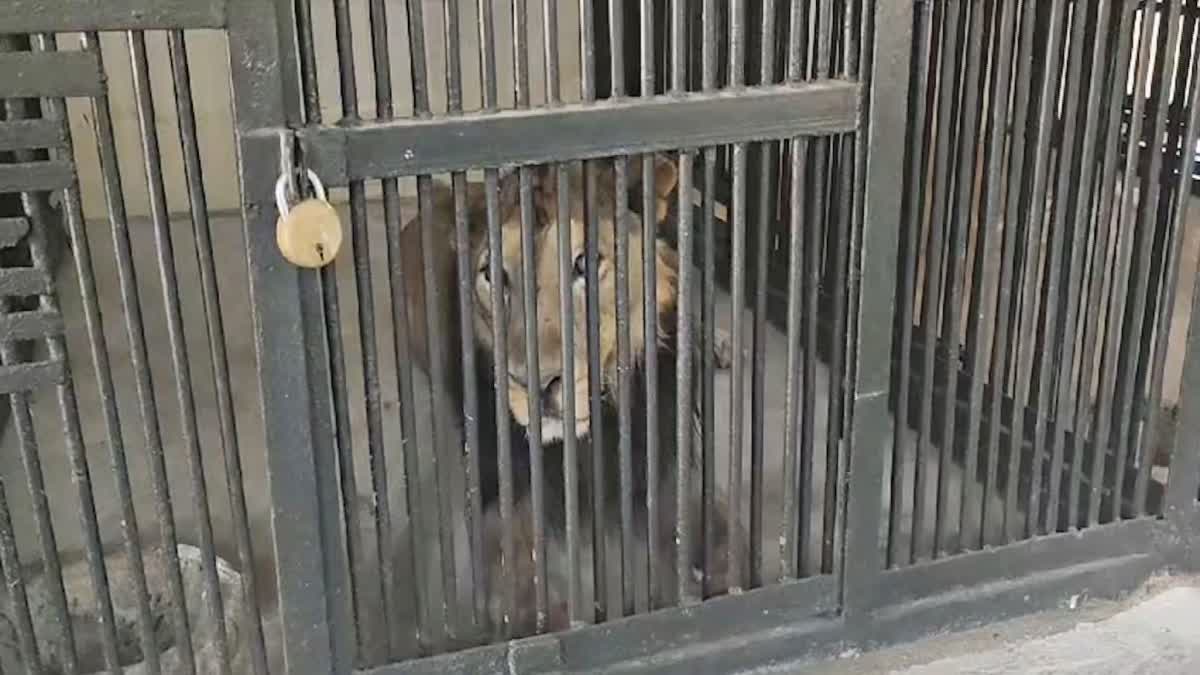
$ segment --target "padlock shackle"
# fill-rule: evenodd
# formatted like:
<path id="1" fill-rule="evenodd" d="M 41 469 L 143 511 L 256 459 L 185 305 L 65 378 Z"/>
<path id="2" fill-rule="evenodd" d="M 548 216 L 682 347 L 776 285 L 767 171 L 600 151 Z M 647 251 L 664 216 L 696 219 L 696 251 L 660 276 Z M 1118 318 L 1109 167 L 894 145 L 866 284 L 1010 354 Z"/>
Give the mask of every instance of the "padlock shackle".
<path id="1" fill-rule="evenodd" d="M 281 174 L 276 184 L 275 191 L 276 204 L 280 217 L 286 217 L 290 210 L 287 199 L 288 178 L 288 174 Z M 327 194 L 323 185 L 316 173 L 310 169 L 306 169 L 305 173 L 316 198 L 322 201 L 327 201 Z"/>

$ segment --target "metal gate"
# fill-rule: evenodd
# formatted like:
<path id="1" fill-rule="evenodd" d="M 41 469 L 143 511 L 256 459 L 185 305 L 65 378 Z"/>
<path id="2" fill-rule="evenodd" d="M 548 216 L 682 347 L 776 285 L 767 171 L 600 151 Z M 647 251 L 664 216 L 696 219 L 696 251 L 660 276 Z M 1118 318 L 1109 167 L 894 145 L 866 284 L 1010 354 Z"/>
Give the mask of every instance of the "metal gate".
<path id="1" fill-rule="evenodd" d="M 1077 595 L 1115 596 L 1166 570 L 1195 570 L 1200 466 L 1192 407 L 1181 405 L 1175 438 L 1162 400 L 1178 289 L 1184 289 L 1200 75 L 1198 2 L 879 1 L 496 1 L 0 0 L 0 173 L 0 380 L 8 426 L 0 482 L 0 564 L 7 586 L 0 617 L 0 667 L 9 672 L 385 673 L 746 670 L 790 664 L 1060 605 Z M 309 271 L 279 254 L 277 199 L 311 195 L 315 175 L 341 211 L 348 244 L 334 264 Z M 241 220 L 209 207 L 223 178 L 209 169 L 223 129 L 206 118 L 205 98 L 230 90 Z M 550 244 L 558 350 L 542 354 L 534 229 L 557 218 Z M 545 436 L 540 358 L 561 368 L 560 392 L 580 365 L 586 395 L 559 394 L 561 430 L 591 419 L 586 435 Z M 199 41 L 228 52 L 229 85 L 192 76 Z M 580 171 L 584 248 L 571 260 L 569 179 Z M 614 192 L 612 249 L 601 250 L 601 188 Z M 548 526 L 548 486 L 563 486 L 565 529 Z M 670 323 L 650 308 L 664 279 L 677 286 Z M 665 157 L 676 182 L 658 214 L 655 167 Z M 1186 399 L 1200 384 L 1190 334 L 1180 385 Z M 121 171 L 145 177 L 146 217 L 127 212 L 135 198 Z M 523 326 L 478 322 L 475 303 L 495 317 L 523 310 Z M 678 258 L 677 275 L 659 279 L 657 245 Z M 510 378 L 527 393 L 522 423 L 506 394 Z M 664 483 L 648 477 L 667 448 L 677 456 Z M 620 298 L 602 304 L 602 257 Z M 471 211 L 468 184 L 482 187 L 482 211 Z M 123 156 L 123 138 L 136 139 L 137 163 Z M 575 266 L 582 302 L 563 283 Z M 515 616 L 537 617 L 525 637 Z M 504 268 L 509 245 L 522 269 Z M 130 100 L 113 93 L 127 75 Z"/>

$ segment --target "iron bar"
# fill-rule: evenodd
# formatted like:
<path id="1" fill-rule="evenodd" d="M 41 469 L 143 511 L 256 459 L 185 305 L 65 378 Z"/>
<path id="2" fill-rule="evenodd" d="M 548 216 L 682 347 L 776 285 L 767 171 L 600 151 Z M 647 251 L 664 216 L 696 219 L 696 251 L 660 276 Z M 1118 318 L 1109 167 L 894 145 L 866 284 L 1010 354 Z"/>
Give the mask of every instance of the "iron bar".
<path id="1" fill-rule="evenodd" d="M 913 378 L 911 358 L 914 327 L 918 253 L 920 249 L 928 158 L 928 143 L 925 138 L 933 132 L 934 117 L 927 112 L 935 102 L 935 87 L 930 85 L 930 70 L 937 61 L 936 45 L 938 37 L 934 3 L 920 3 L 916 8 L 914 31 L 916 69 L 908 93 L 910 124 L 906 151 L 905 184 L 902 200 L 901 224 L 905 231 L 901 252 L 902 269 L 897 290 L 898 308 L 896 312 L 899 338 L 898 362 L 894 372 L 897 379 L 896 408 L 897 421 L 893 446 L 887 562 L 888 567 L 899 565 L 906 558 L 902 534 L 904 527 L 905 490 L 913 478 L 907 467 L 910 460 L 914 463 L 914 471 L 921 472 L 918 445 L 911 441 L 908 425 L 911 386 Z M 911 516 L 914 529 L 918 518 L 918 512 L 914 509 Z"/>
<path id="2" fill-rule="evenodd" d="M 1066 2 L 1057 0 L 1051 4 L 1048 18 L 1046 44 L 1040 45 L 1047 59 L 1040 66 L 1037 99 L 1037 142 L 1031 169 L 1032 175 L 1023 211 L 1027 214 L 1021 297 L 1019 308 L 1021 312 L 1016 349 L 1018 364 L 1023 353 L 1033 349 L 1038 287 L 1040 279 L 1039 271 L 1042 259 L 1046 207 L 1051 198 L 1057 201 L 1061 196 L 1049 191 L 1047 183 L 1052 170 L 1050 153 L 1058 104 Z M 1010 469 L 1006 493 L 1005 538 L 1011 542 L 1021 536 L 1018 521 L 1018 480 L 1012 479 L 1019 474 L 1019 461 L 1025 438 L 1025 414 L 1015 414 L 1010 439 Z M 1034 404 L 1030 397 L 1033 368 L 1018 366 L 1015 401 L 1021 406 Z M 1043 467 L 1042 446 L 1036 435 L 1042 428 L 1035 421 L 1033 451 L 1030 467 L 1032 473 L 1040 473 Z M 1029 522 L 1036 522 L 1036 514 L 1026 512 L 1026 532 L 1030 531 Z M 1025 11 L 1035 14 L 1040 10 L 1032 6 Z"/>
<path id="3" fill-rule="evenodd" d="M 183 328 L 183 322 L 159 144 L 157 136 L 155 107 L 150 89 L 150 74 L 144 33 L 133 31 L 128 36 L 140 133 L 150 196 L 151 217 L 154 225 L 156 254 L 167 319 L 168 336 L 182 426 L 182 439 L 188 450 L 194 508 L 197 516 L 205 590 L 204 597 L 209 618 L 214 625 L 214 640 L 218 653 L 220 671 L 226 675 L 230 672 L 229 653 L 217 567 L 211 516 L 196 414 L 190 366 Z"/>
<path id="4" fill-rule="evenodd" d="M 442 280 L 437 279 L 432 257 L 442 237 L 435 220 L 432 177 L 423 173 L 416 178 L 420 227 L 421 247 L 427 257 L 423 265 L 427 335 L 430 366 L 429 375 L 433 405 L 432 413 L 431 460 L 433 505 L 438 523 L 444 523 L 454 511 L 449 487 L 452 483 L 449 463 L 443 460 L 460 452 L 448 448 L 452 432 L 441 402 L 447 400 L 447 383 L 445 345 L 449 336 L 441 335 L 440 322 L 445 310 L 442 300 Z M 414 118 L 430 117 L 429 83 L 425 49 L 425 21 L 420 3 L 408 3 L 409 46 Z M 439 526 L 437 532 L 443 591 L 440 615 L 444 624 L 451 631 L 457 620 L 457 603 L 451 600 L 457 597 L 457 580 L 453 532 L 450 527 Z"/>
<path id="5" fill-rule="evenodd" d="M 173 609 L 172 624 L 176 645 L 186 672 L 194 672 L 192 642 L 184 595 L 176 529 L 158 413 L 155 397 L 135 270 L 133 264 L 129 230 L 109 99 L 106 95 L 93 98 L 92 109 L 99 161 L 106 203 L 112 234 L 116 265 L 132 367 L 137 376 L 135 382 L 141 417 L 144 442 L 150 473 L 153 499 L 166 572 L 167 595 Z M 86 250 L 86 244 L 81 248 L 75 241 L 83 241 L 86 237 L 80 217 L 78 230 L 72 229 L 71 233 L 77 264 Z M 95 33 L 84 33 L 81 46 L 85 50 L 100 54 L 99 36 Z"/>
<path id="6" fill-rule="evenodd" d="M 651 214 L 657 215 L 657 201 L 655 158 L 653 152 L 641 155 L 642 167 L 643 262 L 644 378 L 644 392 L 658 392 L 658 331 L 657 298 L 657 236 L 649 236 Z M 645 415 L 647 541 L 650 551 L 661 540 L 659 512 L 659 452 L 658 437 L 659 431 L 658 408 L 652 405 L 647 407 Z M 639 18 L 640 76 L 640 94 L 642 98 L 654 97 L 656 84 L 655 41 L 655 5 L 649 0 L 641 0 Z M 651 552 L 647 554 L 647 607 L 652 610 L 662 584 Z"/>
<path id="7" fill-rule="evenodd" d="M 934 378 L 939 339 L 949 340 L 954 333 L 948 323 L 938 327 L 940 305 L 946 289 L 944 276 L 946 227 L 945 206 L 952 179 L 949 156 L 954 128 L 954 108 L 957 100 L 961 31 L 961 2 L 950 2 L 944 10 L 943 25 L 945 47 L 940 53 L 938 81 L 937 129 L 935 133 L 929 243 L 925 251 L 926 279 L 922 294 L 922 312 L 921 327 L 925 338 L 919 425 L 919 449 L 917 455 L 912 535 L 912 558 L 914 563 L 926 553 L 936 558 L 939 552 L 938 503 L 948 476 L 952 439 L 942 438 L 934 485 L 936 492 L 933 519 L 933 531 L 929 532 L 927 518 L 930 477 L 922 465 L 937 447 L 934 435 Z"/>
<path id="8" fill-rule="evenodd" d="M 946 450 L 953 451 L 956 438 L 957 407 L 961 346 L 961 314 L 964 288 L 968 282 L 966 266 L 970 243 L 969 228 L 979 222 L 974 218 L 975 174 L 980 133 L 979 120 L 983 82 L 981 76 L 985 21 L 985 8 L 983 4 L 975 3 L 968 6 L 969 12 L 962 20 L 967 32 L 966 64 L 960 91 L 959 120 L 956 132 L 956 160 L 954 188 L 947 197 L 946 211 L 951 227 L 948 249 L 947 292 L 944 302 L 943 346 L 946 351 L 945 387 L 941 437 L 944 459 L 948 457 Z M 949 466 L 944 463 L 939 474 L 938 522 L 935 526 L 935 542 L 942 552 L 958 552 L 962 547 L 962 534 L 966 523 L 962 516 L 962 501 L 956 514 L 949 509 L 950 489 Z M 967 446 L 965 466 L 960 494 L 974 479 L 977 462 L 977 447 Z M 949 540 L 951 532 L 956 532 L 952 545 Z M 983 235 L 985 228 L 975 230 Z M 977 245 L 977 256 L 983 247 Z"/>
<path id="9" fill-rule="evenodd" d="M 1004 393 L 1000 364 L 995 371 L 989 371 L 989 355 L 993 360 L 1006 352 L 1006 344 L 1000 340 L 999 327 L 993 322 L 990 355 L 986 337 L 989 299 L 984 298 L 997 288 L 996 304 L 991 317 L 994 321 L 1009 303 L 1008 278 L 997 285 L 995 276 L 998 272 L 989 261 L 988 250 L 993 236 L 1000 235 L 1000 267 L 1007 267 L 1010 278 L 1012 262 L 1003 256 L 1015 246 L 1016 224 L 1004 221 L 1004 193 L 1005 151 L 1013 72 L 1016 67 L 1013 58 L 1016 36 L 1017 3 L 998 0 L 993 7 L 993 20 L 998 20 L 995 31 L 991 86 L 988 96 L 990 118 L 985 123 L 987 129 L 986 170 L 978 229 L 981 243 L 977 247 L 977 264 L 972 286 L 971 315 L 968 330 L 970 346 L 972 383 L 969 395 L 969 409 L 967 450 L 976 461 L 965 470 L 960 522 L 967 523 L 972 506 L 967 485 L 977 474 L 977 462 L 984 422 L 983 386 L 986 379 L 991 382 L 991 401 L 987 401 L 987 448 L 983 489 L 974 504 L 979 507 L 978 538 L 963 544 L 964 533 L 960 530 L 960 547 L 984 547 L 991 504 L 995 497 L 998 468 L 999 410 Z"/>
<path id="10" fill-rule="evenodd" d="M 105 93 L 105 78 L 98 55 L 85 51 L 9 51 L 0 54 L 0 90 L 9 98 L 60 97 L 94 97 Z M 9 24 L 5 24 L 5 31 L 9 32 Z"/>
<path id="11" fill-rule="evenodd" d="M 647 99 L 639 97 L 593 104 L 567 104 L 528 110 L 483 111 L 445 118 L 366 122 L 346 127 L 325 126 L 298 131 L 311 168 L 330 186 L 343 185 L 350 179 L 411 175 L 470 169 L 479 166 L 550 163 L 568 157 L 575 159 L 603 158 L 635 151 L 648 152 L 815 134 L 843 133 L 853 130 L 859 87 L 856 82 L 830 81 L 756 87 L 732 96 L 721 93 L 679 93 Z M 532 136 L 540 140 L 536 145 L 527 142 Z"/>
<path id="12" fill-rule="evenodd" d="M 216 271 L 201 160 L 185 38 L 182 31 L 170 31 L 168 38 L 180 133 L 201 285 L 214 388 L 216 396 L 225 470 L 237 549 L 243 580 L 243 598 L 250 665 L 256 675 L 264 675 L 267 671 L 266 650 L 260 611 L 257 602 L 257 582 L 247 507 L 226 347 L 226 337 L 216 277 Z"/>
<path id="13" fill-rule="evenodd" d="M 800 514 L 797 502 L 801 477 L 799 473 L 799 411 L 801 391 L 798 380 L 800 351 L 801 322 L 802 239 L 800 235 L 804 228 L 804 197 L 807 180 L 806 161 L 809 140 L 799 137 L 790 140 L 790 191 L 789 212 L 791 220 L 789 230 L 787 334 L 788 350 L 785 389 L 785 424 L 783 441 L 784 462 L 782 527 L 779 535 L 780 549 L 780 580 L 795 578 L 797 574 L 797 538 Z M 802 34 L 803 10 L 801 0 L 793 0 L 790 9 L 787 78 L 792 84 L 802 79 Z"/>
<path id="14" fill-rule="evenodd" d="M 1190 117 L 1180 139 L 1178 164 L 1173 209 L 1170 213 L 1170 228 L 1163 275 L 1163 292 L 1155 326 L 1157 340 L 1153 354 L 1150 381 L 1150 400 L 1147 406 L 1147 416 L 1142 439 L 1155 439 L 1162 411 L 1163 383 L 1169 345 L 1168 335 L 1176 304 L 1175 298 L 1180 285 L 1187 282 L 1179 277 L 1180 260 L 1185 239 L 1186 221 L 1190 194 L 1194 183 L 1194 173 L 1189 168 L 1188 150 L 1195 147 L 1200 133 L 1200 66 L 1192 62 L 1187 87 L 1176 89 L 1176 95 L 1182 99 L 1188 94 L 1191 98 L 1181 111 L 1190 111 Z M 1152 457 L 1144 456 L 1135 484 L 1134 515 L 1144 515 L 1148 507 L 1146 500 L 1150 468 L 1153 464 Z M 1191 33 L 1195 34 L 1196 18 L 1193 14 Z"/>
<path id="15" fill-rule="evenodd" d="M 1134 398 L 1144 400 L 1147 373 L 1141 363 L 1149 356 L 1146 352 L 1152 341 L 1151 331 L 1154 322 L 1147 320 L 1148 297 L 1153 291 L 1150 285 L 1151 267 L 1153 263 L 1156 217 L 1160 207 L 1159 200 L 1164 179 L 1162 175 L 1165 149 L 1160 145 L 1167 136 L 1166 126 L 1169 109 L 1169 87 L 1162 84 L 1174 80 L 1174 70 L 1185 64 L 1183 58 L 1170 58 L 1179 50 L 1181 0 L 1173 0 L 1167 4 L 1166 13 L 1157 32 L 1158 42 L 1164 42 L 1162 32 L 1167 31 L 1164 47 L 1157 52 L 1156 64 L 1168 62 L 1174 66 L 1158 65 L 1160 75 L 1167 67 L 1172 70 L 1150 92 L 1153 124 L 1147 138 L 1148 167 L 1143 164 L 1143 186 L 1139 204 L 1141 211 L 1136 230 L 1134 266 L 1132 272 L 1132 305 L 1127 305 L 1125 314 L 1115 401 L 1120 412 L 1116 430 L 1116 474 L 1112 489 L 1112 520 L 1121 520 L 1126 466 L 1130 451 L 1134 452 L 1138 467 L 1153 460 L 1148 451 L 1148 439 L 1143 436 L 1143 443 L 1136 445 L 1138 420 L 1134 419 Z M 1142 16 L 1147 23 L 1153 23 L 1148 8 Z M 1185 157 L 1193 147 L 1180 150 Z M 1134 89 L 1134 96 L 1141 96 L 1142 89 Z M 1176 199 L 1182 200 L 1187 197 L 1181 193 Z M 1158 339 L 1166 339 L 1162 333 Z"/>
<path id="16" fill-rule="evenodd" d="M 463 399 L 462 404 L 464 445 L 462 462 L 466 487 L 465 513 L 469 542 L 467 559 L 470 566 L 473 621 L 477 626 L 486 619 L 487 583 L 484 566 L 483 519 L 481 485 L 481 444 L 479 424 L 479 397 L 477 373 L 474 298 L 475 263 L 471 254 L 471 225 L 468 221 L 468 188 L 466 172 L 454 172 L 451 177 L 454 205 L 456 268 L 459 302 L 459 326 L 461 350 Z M 450 114 L 461 114 L 463 109 L 462 90 L 462 53 L 460 35 L 459 6 L 457 2 L 445 3 L 445 24 L 447 51 L 447 107 Z"/>
<path id="17" fill-rule="evenodd" d="M 1126 332 L 1125 319 L 1130 286 L 1139 270 L 1133 255 L 1143 247 L 1138 244 L 1146 236 L 1140 231 L 1149 226 L 1144 223 L 1139 229 L 1133 196 L 1136 184 L 1141 188 L 1139 198 L 1146 201 L 1146 187 L 1154 184 L 1153 178 L 1148 176 L 1146 182 L 1139 181 L 1138 167 L 1146 104 L 1146 80 L 1148 76 L 1154 26 L 1152 13 L 1149 6 L 1141 12 L 1136 74 L 1133 85 L 1131 119 L 1127 132 L 1119 218 L 1120 239 L 1113 285 L 1113 293 L 1106 324 L 1105 342 L 1101 366 L 1101 378 L 1095 434 L 1091 489 L 1088 501 L 1087 522 L 1089 526 L 1099 524 L 1105 462 L 1114 425 L 1112 418 L 1115 413 L 1122 413 L 1116 421 L 1117 443 L 1113 484 L 1115 497 L 1124 478 L 1124 467 L 1127 457 L 1128 446 L 1119 436 L 1127 431 L 1123 427 L 1123 383 L 1119 381 L 1122 373 L 1130 378 L 1123 342 L 1134 338 Z M 1114 515 L 1120 517 L 1119 501 L 1113 500 Z M 1076 520 L 1069 524 L 1072 528 L 1080 526 Z M 1161 134 L 1155 140 L 1156 145 L 1160 142 Z"/>
<path id="18" fill-rule="evenodd" d="M 717 173 L 717 148 L 709 146 L 703 149 L 704 171 L 702 197 L 703 228 L 702 257 L 702 295 L 701 326 L 703 331 L 701 352 L 702 372 L 701 380 L 702 458 L 702 493 L 701 530 L 703 542 L 701 567 L 704 572 L 702 594 L 707 596 L 710 584 L 710 567 L 718 553 L 713 545 L 716 510 L 715 414 L 716 266 L 715 209 Z M 717 18 L 715 1 L 707 0 L 701 9 L 702 33 L 701 64 L 701 89 L 712 92 L 716 86 Z M 735 521 L 740 511 L 739 482 L 733 482 L 734 463 L 730 463 L 731 474 L 729 507 L 731 516 Z M 732 586 L 739 586 L 740 574 L 737 570 L 738 542 L 735 538 L 730 541 L 729 557 Z M 740 439 L 740 426 L 730 428 L 732 437 Z M 738 397 L 735 392 L 733 399 L 736 406 Z M 738 323 L 736 318 L 733 325 L 737 331 Z"/>

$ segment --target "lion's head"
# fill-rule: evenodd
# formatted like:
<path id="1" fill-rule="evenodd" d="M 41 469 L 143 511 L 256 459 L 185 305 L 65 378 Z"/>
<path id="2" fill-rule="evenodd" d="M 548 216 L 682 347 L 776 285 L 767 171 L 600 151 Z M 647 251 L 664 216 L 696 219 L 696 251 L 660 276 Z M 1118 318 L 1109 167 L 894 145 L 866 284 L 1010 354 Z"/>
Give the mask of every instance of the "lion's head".
<path id="1" fill-rule="evenodd" d="M 587 270 L 585 205 L 583 171 L 568 169 L 568 201 L 570 241 L 566 282 L 571 288 L 574 345 L 572 383 L 565 382 L 563 330 L 560 296 L 560 258 L 557 181 L 555 169 L 538 169 L 533 172 L 534 256 L 531 267 L 523 264 L 521 209 L 506 208 L 501 221 L 502 278 L 497 281 L 505 285 L 504 320 L 507 327 L 508 405 L 513 418 L 527 429 L 535 395 L 542 403 L 541 436 L 544 443 L 564 438 L 564 397 L 574 391 L 575 437 L 586 437 L 590 430 L 586 287 Z M 672 245 L 659 236 L 658 226 L 665 219 L 677 178 L 675 163 L 660 157 L 655 166 L 656 213 L 651 228 L 642 221 L 640 196 L 629 201 L 632 208 L 626 210 L 629 239 L 629 328 L 633 361 L 640 361 L 645 353 L 643 237 L 655 236 L 656 310 L 660 341 L 673 322 L 677 294 L 678 256 Z M 610 162 L 597 162 L 598 193 L 590 201 L 589 207 L 598 209 L 599 355 L 603 396 L 610 401 L 617 385 L 617 241 L 615 173 Z M 476 223 L 471 252 L 475 273 L 473 298 L 476 340 L 483 349 L 493 352 L 492 269 L 486 219 Z M 534 276 L 538 370 L 534 391 L 530 390 L 526 353 L 524 288 L 526 267 L 531 268 Z M 642 183 L 639 160 L 629 161 L 628 188 L 639 196 Z M 515 196 L 516 174 L 505 178 L 501 193 Z M 515 203 L 505 196 L 500 202 Z"/>

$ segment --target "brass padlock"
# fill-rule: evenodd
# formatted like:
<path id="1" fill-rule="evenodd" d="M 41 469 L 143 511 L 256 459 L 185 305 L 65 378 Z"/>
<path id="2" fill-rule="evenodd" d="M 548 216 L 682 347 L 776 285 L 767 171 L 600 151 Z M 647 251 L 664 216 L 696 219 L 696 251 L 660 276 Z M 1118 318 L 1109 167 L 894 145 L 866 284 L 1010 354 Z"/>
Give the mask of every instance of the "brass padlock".
<path id="1" fill-rule="evenodd" d="M 277 224 L 276 232 L 278 248 L 285 259 L 297 266 L 312 269 L 321 268 L 333 261 L 340 249 L 343 241 L 341 221 L 336 211 L 328 202 L 324 187 L 314 172 L 308 169 L 307 175 L 315 196 L 303 200 L 293 207 L 289 207 L 287 201 L 287 176 L 281 176 L 276 186 L 276 204 L 280 215 Z"/>

